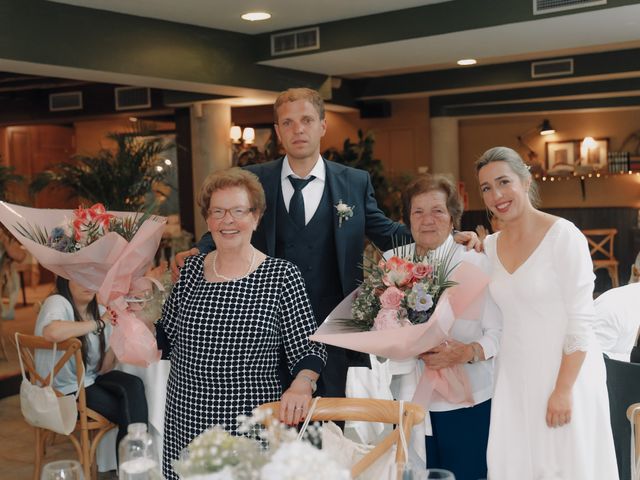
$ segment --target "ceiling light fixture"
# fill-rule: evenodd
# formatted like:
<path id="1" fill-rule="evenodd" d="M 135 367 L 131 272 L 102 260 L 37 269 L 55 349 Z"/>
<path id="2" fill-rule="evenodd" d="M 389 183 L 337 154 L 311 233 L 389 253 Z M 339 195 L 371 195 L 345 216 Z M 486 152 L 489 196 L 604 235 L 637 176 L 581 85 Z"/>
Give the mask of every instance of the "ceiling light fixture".
<path id="1" fill-rule="evenodd" d="M 467 58 L 469 59 L 461 59 L 457 61 L 457 64 L 461 66 L 465 66 L 474 65 L 477 63 L 477 60 L 472 58 Z"/>
<path id="2" fill-rule="evenodd" d="M 241 16 L 242 20 L 253 21 L 258 21 L 267 20 L 267 19 L 271 18 L 271 14 L 270 14 L 266 12 L 249 12 L 242 15 Z"/>

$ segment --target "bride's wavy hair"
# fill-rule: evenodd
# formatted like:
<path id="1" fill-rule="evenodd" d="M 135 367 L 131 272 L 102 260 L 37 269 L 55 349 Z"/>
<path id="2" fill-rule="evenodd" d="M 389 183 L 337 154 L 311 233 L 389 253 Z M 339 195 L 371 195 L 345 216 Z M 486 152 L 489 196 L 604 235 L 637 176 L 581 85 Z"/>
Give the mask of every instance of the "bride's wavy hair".
<path id="1" fill-rule="evenodd" d="M 477 174 L 481 168 L 491 163 L 501 161 L 507 163 L 513 172 L 525 183 L 529 180 L 530 184 L 528 191 L 528 197 L 533 207 L 536 208 L 541 204 L 538 187 L 530 172 L 529 167 L 515 150 L 502 146 L 498 146 L 485 151 L 481 157 L 475 163 Z"/>

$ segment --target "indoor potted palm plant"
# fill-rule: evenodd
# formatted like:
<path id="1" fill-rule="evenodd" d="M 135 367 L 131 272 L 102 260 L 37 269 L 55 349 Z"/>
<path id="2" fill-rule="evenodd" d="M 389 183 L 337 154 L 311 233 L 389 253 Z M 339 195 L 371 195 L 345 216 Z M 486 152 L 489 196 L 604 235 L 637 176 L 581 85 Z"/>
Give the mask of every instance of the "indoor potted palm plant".
<path id="1" fill-rule="evenodd" d="M 162 154 L 174 145 L 157 136 L 147 136 L 141 131 L 137 131 L 132 134 L 109 133 L 106 137 L 115 142 L 117 149 L 101 149 L 95 156 L 77 155 L 73 157 L 71 162 L 62 162 L 54 165 L 36 175 L 30 185 L 31 193 L 37 193 L 49 186 L 56 188 L 65 187 L 71 197 L 78 197 L 82 203 L 94 204 L 101 203 L 109 210 L 124 211 L 139 211 L 152 201 L 149 196 L 152 192 L 164 197 L 171 187 L 168 183 L 169 166 L 165 164 Z"/>

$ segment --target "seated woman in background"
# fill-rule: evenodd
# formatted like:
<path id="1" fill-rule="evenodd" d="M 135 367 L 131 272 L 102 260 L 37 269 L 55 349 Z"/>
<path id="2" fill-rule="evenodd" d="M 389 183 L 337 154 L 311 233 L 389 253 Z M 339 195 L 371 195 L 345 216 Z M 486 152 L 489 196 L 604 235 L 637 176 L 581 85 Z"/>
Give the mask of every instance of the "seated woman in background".
<path id="1" fill-rule="evenodd" d="M 74 282 L 57 276 L 56 283 L 56 291 L 44 301 L 36 322 L 35 335 L 42 336 L 47 340 L 53 342 L 61 342 L 77 336 L 82 342 L 82 355 L 85 367 L 84 381 L 87 407 L 97 412 L 118 425 L 117 445 L 126 434 L 128 425 L 137 422 L 147 423 L 147 404 L 143 382 L 138 377 L 113 369 L 116 357 L 108 346 L 108 342 L 111 331 L 111 314 L 98 304 L 95 291 L 89 290 Z M 65 394 L 72 394 L 78 390 L 75 361 L 71 359 L 55 377 L 53 387 Z M 36 366 L 40 375 L 48 375 L 51 369 L 51 357 L 49 353 L 36 351 Z"/>

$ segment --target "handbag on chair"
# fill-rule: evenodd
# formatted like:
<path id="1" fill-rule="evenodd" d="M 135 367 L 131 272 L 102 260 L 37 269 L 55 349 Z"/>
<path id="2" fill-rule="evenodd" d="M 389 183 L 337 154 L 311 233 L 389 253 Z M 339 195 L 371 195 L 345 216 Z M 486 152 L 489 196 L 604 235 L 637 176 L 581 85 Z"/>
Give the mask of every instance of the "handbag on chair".
<path id="1" fill-rule="evenodd" d="M 52 351 L 52 366 L 50 375 L 49 385 L 40 386 L 32 383 L 27 379 L 22 357 L 20 353 L 18 333 L 16 333 L 15 339 L 18 346 L 18 354 L 23 378 L 20 388 L 20 402 L 22 414 L 27 422 L 32 426 L 46 429 L 64 435 L 68 435 L 74 430 L 78 415 L 76 400 L 80 390 L 79 387 L 75 395 L 69 395 L 58 397 L 51 385 L 56 357 L 56 346 L 55 342 Z"/>
<path id="2" fill-rule="evenodd" d="M 333 421 L 328 421 L 323 424 L 321 429 L 322 449 L 336 462 L 348 469 L 376 447 L 374 445 L 361 444 L 345 437 L 341 429 Z M 362 473 L 357 476 L 357 480 L 379 480 L 387 478 L 389 473 L 396 464 L 396 449 L 394 445 Z M 300 441 L 307 428 L 320 397 L 315 397 L 301 429 L 297 436 Z M 407 444 L 403 429 L 399 428 L 400 437 L 405 459 L 408 459 Z M 404 401 L 400 401 L 398 424 L 401 425 L 404 411 Z"/>

